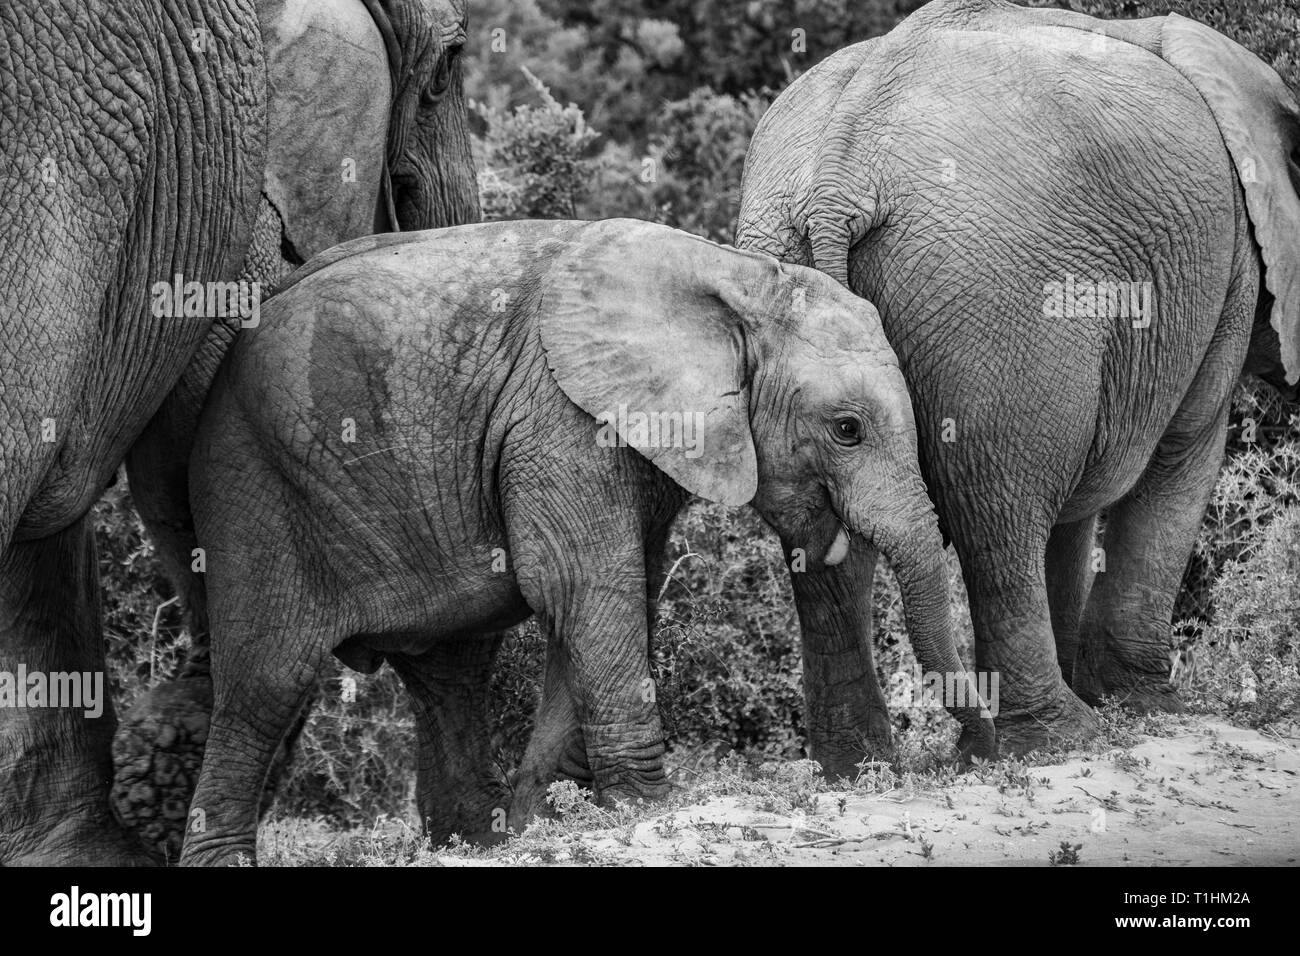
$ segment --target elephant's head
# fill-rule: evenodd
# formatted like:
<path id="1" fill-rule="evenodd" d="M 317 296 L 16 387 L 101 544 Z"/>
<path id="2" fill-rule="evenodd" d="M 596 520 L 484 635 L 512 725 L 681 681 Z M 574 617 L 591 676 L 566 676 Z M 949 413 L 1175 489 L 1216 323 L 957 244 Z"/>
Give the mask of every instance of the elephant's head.
<path id="1" fill-rule="evenodd" d="M 785 542 L 796 572 L 815 574 L 846 559 L 854 534 L 889 555 L 900 582 L 913 646 L 924 669 L 960 678 L 970 706 L 949 706 L 965 729 L 964 747 L 986 754 L 993 753 L 994 728 L 958 658 L 952 629 L 943 545 L 936 517 L 919 470 L 916 432 L 906 385 L 875 308 L 820 272 L 725 247 L 658 225 L 614 219 L 584 227 L 548 272 L 540 294 L 542 341 L 552 373 L 570 399 L 601 422 L 597 440 L 615 433 L 687 491 L 726 505 L 752 504 Z"/>
<path id="2" fill-rule="evenodd" d="M 479 219 L 478 197 L 466 117 L 461 58 L 466 36 L 466 0 L 364 0 L 384 39 L 392 76 L 392 108 L 386 161 L 390 171 L 392 212 L 403 230 L 418 230 L 473 222 Z"/>
<path id="3" fill-rule="evenodd" d="M 266 51 L 268 76 L 269 138 L 264 190 L 282 219 L 286 244 L 295 259 L 304 260 L 341 241 L 378 231 L 415 230 L 461 224 L 479 219 L 476 178 L 469 140 L 459 54 L 466 35 L 466 0 L 259 0 L 258 7 Z"/>

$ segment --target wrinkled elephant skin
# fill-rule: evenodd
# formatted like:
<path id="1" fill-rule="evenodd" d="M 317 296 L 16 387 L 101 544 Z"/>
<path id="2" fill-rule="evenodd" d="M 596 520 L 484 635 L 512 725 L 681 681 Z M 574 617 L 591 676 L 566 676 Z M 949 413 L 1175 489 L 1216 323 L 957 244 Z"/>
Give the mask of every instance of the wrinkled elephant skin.
<path id="1" fill-rule="evenodd" d="M 1300 146 L 1300 111 L 1276 73 L 1210 28 L 1179 17 L 1105 22 L 1058 10 L 1030 10 L 995 0 L 935 0 L 884 37 L 844 49 L 794 81 L 761 121 L 747 158 L 736 244 L 824 270 L 876 305 L 914 398 L 922 466 L 943 527 L 961 558 L 976 633 L 978 670 L 1000 674 L 999 739 L 1005 749 L 1022 751 L 1092 734 L 1098 726 L 1089 705 L 1109 695 L 1140 709 L 1176 710 L 1182 707 L 1168 681 L 1169 616 L 1222 456 L 1232 389 L 1246 361 L 1286 390 L 1300 379 L 1300 212 L 1287 160 Z M 823 601 L 819 610 L 839 644 L 870 624 Z M 870 568 L 863 568 L 838 593 L 869 593 Z M 1106 510 L 1105 540 L 1097 541 L 1097 518 Z"/>
<path id="2" fill-rule="evenodd" d="M 207 754 L 194 800 L 206 827 L 185 837 L 184 863 L 231 863 L 254 853 L 257 791 L 277 744 L 331 652 L 361 671 L 392 662 L 416 701 L 422 816 L 431 835 L 491 838 L 526 819 L 553 771 L 587 774 L 601 802 L 664 796 L 664 744 L 648 666 L 648 621 L 670 523 L 690 493 L 731 505 L 751 502 L 816 576 L 846 560 L 850 548 L 880 547 L 895 560 L 917 656 L 929 670 L 961 673 L 945 590 L 946 566 L 934 512 L 918 472 L 911 406 L 874 308 L 821 274 L 631 219 L 600 222 L 510 222 L 353 241 L 312 260 L 268 307 L 263 325 L 240 338 L 222 367 L 202 419 L 193 461 L 199 537 L 209 556 L 216 705 Z M 489 762 L 488 677 L 499 631 L 535 613 L 549 642 L 545 694 L 512 802 Z M 972 688 L 965 706 L 952 707 L 972 753 L 992 754 L 994 727 Z"/>

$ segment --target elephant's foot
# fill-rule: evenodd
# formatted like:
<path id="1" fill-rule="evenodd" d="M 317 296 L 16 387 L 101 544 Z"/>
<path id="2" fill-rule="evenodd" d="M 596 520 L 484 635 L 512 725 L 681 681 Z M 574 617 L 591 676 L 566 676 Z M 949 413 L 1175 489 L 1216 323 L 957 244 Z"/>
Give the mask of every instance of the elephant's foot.
<path id="1" fill-rule="evenodd" d="M 1186 712 L 1187 708 L 1176 687 L 1165 681 L 1155 681 L 1148 683 L 1137 683 L 1106 688 L 1099 693 L 1094 690 L 1082 696 L 1095 703 L 1100 703 L 1103 698 L 1110 698 L 1128 711 L 1139 714 L 1166 713 L 1180 714 Z"/>
<path id="2" fill-rule="evenodd" d="M 1074 670 L 1074 689 L 1081 699 L 1096 707 L 1105 698 L 1113 699 L 1129 710 L 1138 713 L 1183 713 L 1187 709 L 1176 688 L 1168 682 L 1168 658 L 1161 644 L 1152 649 L 1143 646 L 1141 659 L 1135 662 L 1119 660 L 1115 656 L 1101 657 L 1095 653 L 1081 653 Z"/>
<path id="3" fill-rule="evenodd" d="M 550 787 L 555 783 L 571 780 L 578 786 L 594 792 L 597 806 L 613 808 L 620 804 L 658 803 L 666 800 L 672 788 L 666 777 L 644 780 L 631 781 L 625 778 L 622 782 L 611 784 L 597 790 L 591 777 L 577 779 L 558 774 L 517 779 L 508 817 L 510 829 L 519 834 L 534 819 L 555 819 L 561 815 L 553 805 L 549 797 Z"/>
<path id="4" fill-rule="evenodd" d="M 192 843 L 186 847 L 179 860 L 180 865 L 188 867 L 252 867 L 257 865 L 255 838 L 232 838 L 228 840 L 214 840 L 196 846 Z"/>
<path id="5" fill-rule="evenodd" d="M 1020 709 L 1012 707 L 1002 709 L 995 719 L 999 752 L 1002 757 L 1022 755 L 1034 750 L 1056 749 L 1089 741 L 1098 736 L 1101 730 L 1100 721 L 1095 713 L 1071 691 L 1062 686 L 1056 696 L 1047 704 Z"/>
<path id="6" fill-rule="evenodd" d="M 664 760 L 666 750 L 657 718 L 651 723 L 631 722 L 602 725 L 583 725 L 582 736 L 587 749 L 587 759 L 593 778 L 598 806 L 612 806 L 620 802 L 653 802 L 665 799 L 670 791 Z"/>
<path id="7" fill-rule="evenodd" d="M 1187 706 L 1176 687 L 1165 682 L 1159 684 L 1132 688 L 1119 696 L 1119 702 L 1127 709 L 1141 714 L 1162 713 L 1181 714 L 1187 712 Z"/>
<path id="8" fill-rule="evenodd" d="M 208 734 L 212 704 L 212 684 L 207 676 L 198 676 L 158 685 L 141 697 L 124 717 L 113 741 L 114 779 L 109 801 L 115 816 L 124 827 L 135 834 L 148 853 L 160 861 L 173 862 L 179 858 L 189 815 L 190 805 Z"/>
<path id="9" fill-rule="evenodd" d="M 571 781 L 581 788 L 594 792 L 595 784 L 588 762 L 581 730 L 575 726 L 560 734 L 554 734 L 548 746 L 540 746 L 539 734 L 536 730 L 523 763 L 509 783 L 513 793 L 508 816 L 508 825 L 515 834 L 522 833 L 528 824 L 537 818 L 553 818 L 557 816 L 547 799 L 549 788 L 555 782 Z"/>
<path id="10" fill-rule="evenodd" d="M 963 727 L 958 740 L 958 751 L 962 765 L 971 764 L 975 759 L 986 760 L 996 759 L 999 752 L 999 738 L 994 724 L 986 719 L 975 725 Z"/>
<path id="11" fill-rule="evenodd" d="M 490 845 L 509 839 L 511 796 L 503 784 L 494 780 L 452 793 L 420 794 L 418 801 L 424 832 L 435 845 L 446 843 L 454 836 L 475 845 Z"/>
<path id="12" fill-rule="evenodd" d="M 21 846 L 7 848 L 3 856 L 3 867 L 35 866 L 122 867 L 147 867 L 157 865 L 156 860 L 142 850 L 135 836 L 118 827 L 106 814 L 89 812 L 75 813 L 63 818 L 52 830 L 34 840 L 26 833 Z"/>
<path id="13" fill-rule="evenodd" d="M 809 732 L 809 751 L 811 758 L 819 764 L 826 779 L 832 781 L 842 779 L 852 782 L 860 775 L 862 763 L 869 761 L 892 763 L 897 755 L 891 721 L 887 710 L 873 708 L 866 711 L 862 719 L 856 723 L 851 730 L 832 732 L 814 729 Z"/>

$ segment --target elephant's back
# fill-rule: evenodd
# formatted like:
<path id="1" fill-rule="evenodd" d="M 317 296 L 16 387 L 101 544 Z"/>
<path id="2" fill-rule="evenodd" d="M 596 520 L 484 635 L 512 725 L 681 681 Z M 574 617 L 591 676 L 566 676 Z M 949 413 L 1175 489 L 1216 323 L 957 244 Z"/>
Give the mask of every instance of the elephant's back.
<path id="1" fill-rule="evenodd" d="M 1106 487 L 1122 487 L 1140 470 L 1211 349 L 1239 261 L 1236 247 L 1243 216 L 1233 167 L 1212 114 L 1191 84 L 1146 48 L 1055 27 L 1011 36 L 986 30 L 936 29 L 914 39 L 893 69 L 894 80 L 876 128 L 898 133 L 875 151 L 881 189 L 876 227 L 853 256 L 853 287 L 879 306 L 889 338 L 924 409 L 957 409 L 979 438 L 1047 451 L 1064 435 L 1076 458 L 1059 462 L 1067 471 L 1085 460 L 1106 459 Z M 961 355 L 946 343 L 966 343 L 970 350 Z"/>
<path id="2" fill-rule="evenodd" d="M 519 229 L 507 230 L 507 224 L 478 224 L 447 229 L 363 237 L 338 245 L 308 261 L 281 284 L 263 306 L 259 326 L 242 332 L 227 356 L 209 402 L 239 405 L 242 419 L 286 439 L 323 415 L 361 410 L 375 420 L 393 418 L 395 408 L 414 418 L 417 406 L 434 415 L 440 398 L 450 398 L 467 379 L 490 385 L 490 355 L 503 348 L 512 335 L 510 306 L 519 287 L 527 285 L 525 257 L 486 253 L 484 245 L 519 237 Z"/>
<path id="3" fill-rule="evenodd" d="M 1038 312 L 1045 285 L 1069 277 L 1156 282 L 1166 304 L 1215 321 L 1235 266 L 1233 242 L 1241 212 L 1234 169 L 1213 116 L 1193 85 L 1155 55 L 1136 45 L 1109 40 L 1099 47 L 1086 32 L 1056 27 L 1011 36 L 989 31 L 933 30 L 916 43 L 894 74 L 898 78 L 875 122 L 877 149 L 867 162 L 880 165 L 881 198 L 873 249 L 904 259 L 900 266 L 931 273 L 940 257 L 946 274 L 970 284 L 961 293 L 999 303 L 1022 300 L 1029 311 Z"/>
<path id="4" fill-rule="evenodd" d="M 1126 181 L 1141 187 L 1150 177 L 1174 170 L 1209 197 L 1229 197 L 1221 175 L 1230 162 L 1212 113 L 1192 83 L 1149 48 L 1067 27 L 1036 26 L 1019 32 L 956 29 L 930 30 L 894 43 L 892 62 L 875 68 L 879 79 L 873 96 L 874 122 L 890 124 L 898 133 L 893 140 L 901 149 L 913 140 L 932 150 L 951 142 L 951 154 L 981 146 L 1005 166 L 1006 174 L 1033 191 L 1036 184 L 1089 187 Z"/>

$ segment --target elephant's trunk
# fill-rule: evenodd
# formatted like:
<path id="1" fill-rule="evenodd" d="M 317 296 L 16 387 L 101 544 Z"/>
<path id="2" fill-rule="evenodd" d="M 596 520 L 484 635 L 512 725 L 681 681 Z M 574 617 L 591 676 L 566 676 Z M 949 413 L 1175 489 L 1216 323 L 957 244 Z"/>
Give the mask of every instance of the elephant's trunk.
<path id="1" fill-rule="evenodd" d="M 966 670 L 958 654 L 948 592 L 948 570 L 934 510 L 918 474 L 905 482 L 907 489 L 903 507 L 884 511 L 878 507 L 849 509 L 844 516 L 853 531 L 864 535 L 890 559 L 901 590 L 907 626 L 914 653 L 924 673 L 924 681 L 963 728 L 959 745 L 964 759 L 972 755 L 991 759 L 996 753 L 996 737 L 989 704 L 980 697 L 974 675 Z"/>

